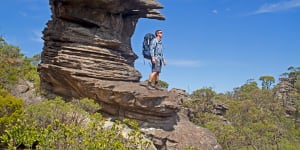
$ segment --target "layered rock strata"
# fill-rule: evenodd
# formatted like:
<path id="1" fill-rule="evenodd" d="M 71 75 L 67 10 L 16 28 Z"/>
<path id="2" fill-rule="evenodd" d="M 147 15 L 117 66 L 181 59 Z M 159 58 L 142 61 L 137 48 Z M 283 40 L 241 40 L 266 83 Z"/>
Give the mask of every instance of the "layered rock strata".
<path id="1" fill-rule="evenodd" d="M 131 37 L 134 32 L 136 24 L 139 18 L 147 18 L 163 20 L 166 19 L 156 9 L 162 8 L 162 5 L 155 0 L 63 0 L 49 0 L 51 5 L 52 17 L 44 31 L 43 38 L 45 42 L 42 54 L 42 60 L 39 67 L 42 88 L 48 93 L 54 93 L 61 96 L 78 98 L 83 97 L 88 97 L 94 99 L 101 104 L 104 113 L 118 119 L 129 118 L 137 120 L 148 136 L 156 137 L 155 142 L 159 149 L 163 147 L 169 149 L 168 143 L 172 142 L 172 149 L 180 148 L 190 143 L 190 141 L 180 141 L 180 138 L 176 138 L 182 121 L 188 121 L 188 119 L 182 119 L 178 113 L 181 108 L 180 101 L 176 93 L 163 90 L 149 90 L 140 84 L 141 75 L 134 67 L 134 62 L 137 58 L 131 47 Z M 189 134 L 191 128 L 187 129 L 181 126 L 180 131 L 187 131 L 185 137 L 195 140 L 196 146 L 201 148 L 204 145 L 209 145 L 210 149 L 221 149 L 213 136 L 207 131 L 203 132 L 210 136 L 204 141 L 196 141 L 201 140 L 198 134 Z M 157 131 L 163 131 L 158 134 L 164 133 L 166 137 L 157 135 Z M 204 131 L 192 126 L 198 131 Z M 169 137 L 168 134 L 173 135 Z"/>

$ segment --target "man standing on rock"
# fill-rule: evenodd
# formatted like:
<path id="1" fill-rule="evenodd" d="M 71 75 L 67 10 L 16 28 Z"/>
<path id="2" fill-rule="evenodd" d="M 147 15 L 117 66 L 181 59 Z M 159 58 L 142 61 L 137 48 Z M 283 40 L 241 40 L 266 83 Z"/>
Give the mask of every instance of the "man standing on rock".
<path id="1" fill-rule="evenodd" d="M 162 62 L 165 66 L 166 65 L 166 61 L 163 55 L 163 47 L 161 39 L 162 39 L 163 34 L 162 30 L 156 30 L 155 33 L 156 37 L 151 41 L 150 49 L 151 57 L 152 68 L 152 72 L 149 77 L 148 84 L 148 89 L 153 89 L 152 82 L 154 78 L 154 87 L 156 88 L 160 88 L 158 87 L 159 75 L 161 71 L 162 66 Z"/>

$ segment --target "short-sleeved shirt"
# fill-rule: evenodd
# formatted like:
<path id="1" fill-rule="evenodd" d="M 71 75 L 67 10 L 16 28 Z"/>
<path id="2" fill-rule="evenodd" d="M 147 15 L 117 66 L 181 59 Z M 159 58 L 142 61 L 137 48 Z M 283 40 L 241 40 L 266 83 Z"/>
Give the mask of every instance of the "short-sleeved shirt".
<path id="1" fill-rule="evenodd" d="M 150 49 L 151 57 L 157 59 L 161 59 L 162 61 L 164 60 L 163 53 L 163 47 L 161 39 L 155 38 L 151 41 Z"/>
<path id="2" fill-rule="evenodd" d="M 152 62 L 152 72 L 161 72 L 162 62 L 163 64 L 164 59 L 163 52 L 163 48 L 161 39 L 155 38 L 151 41 L 150 49 L 151 57 L 155 59 L 156 61 L 156 62 L 154 65 Z"/>

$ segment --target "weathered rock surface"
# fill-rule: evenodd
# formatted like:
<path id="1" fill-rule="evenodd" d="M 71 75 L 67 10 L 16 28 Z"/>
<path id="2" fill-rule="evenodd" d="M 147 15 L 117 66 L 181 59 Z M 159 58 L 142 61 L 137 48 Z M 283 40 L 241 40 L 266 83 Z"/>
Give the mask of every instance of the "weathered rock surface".
<path id="1" fill-rule="evenodd" d="M 215 137 L 211 133 L 210 131 L 204 128 L 195 125 L 189 121 L 187 116 L 188 110 L 182 109 L 178 114 L 178 121 L 176 125 L 174 126 L 174 130 L 170 131 L 163 130 L 150 128 L 146 129 L 142 129 L 142 130 L 148 138 L 152 140 L 154 145 L 159 149 L 182 150 L 187 149 L 189 145 L 192 148 L 196 148 L 202 150 L 217 150 L 222 149 L 220 145 L 218 143 Z"/>
<path id="2" fill-rule="evenodd" d="M 32 82 L 21 79 L 19 79 L 18 84 L 15 85 L 10 92 L 12 92 L 10 93 L 16 97 L 20 98 L 24 101 L 24 105 L 27 106 L 32 104 L 36 104 L 41 102 L 46 98 L 37 94 L 37 90 L 34 86 Z"/>
<path id="3" fill-rule="evenodd" d="M 158 149 L 180 149 L 190 144 L 196 146 L 200 149 L 222 149 L 208 130 L 197 127 L 188 121 L 188 118 L 179 113 L 181 107 L 182 95 L 177 92 L 169 92 L 166 90 L 149 90 L 139 82 L 141 75 L 134 67 L 134 62 L 137 57 L 132 50 L 131 45 L 131 37 L 134 32 L 138 19 L 143 17 L 148 18 L 164 20 L 164 16 L 159 13 L 156 9 L 162 8 L 162 5 L 155 0 L 129 0 L 125 1 L 119 0 L 50 0 L 52 14 L 52 18 L 47 24 L 47 28 L 43 31 L 45 43 L 42 54 L 42 59 L 39 69 L 41 80 L 41 86 L 48 93 L 54 93 L 66 97 L 86 97 L 93 98 L 103 106 L 101 111 L 116 119 L 129 118 L 137 120 L 143 129 L 151 129 L 151 132 L 145 132 L 145 134 L 153 137 Z"/>
<path id="4" fill-rule="evenodd" d="M 282 105 L 285 109 L 285 111 L 287 115 L 291 115 L 295 114 L 297 110 L 296 106 L 296 102 L 297 100 L 292 95 L 292 91 L 295 90 L 294 84 L 293 84 L 295 81 L 295 79 L 291 78 L 279 78 L 280 82 L 277 85 L 276 96 L 280 101 L 281 99 Z M 300 127 L 300 118 L 294 121 L 298 127 Z"/>

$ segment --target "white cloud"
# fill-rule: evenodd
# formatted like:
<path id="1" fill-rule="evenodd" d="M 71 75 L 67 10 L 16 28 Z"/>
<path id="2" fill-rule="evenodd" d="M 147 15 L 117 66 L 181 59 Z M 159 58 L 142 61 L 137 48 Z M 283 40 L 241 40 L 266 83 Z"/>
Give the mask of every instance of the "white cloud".
<path id="1" fill-rule="evenodd" d="M 191 67 L 195 68 L 204 66 L 204 63 L 201 62 L 197 60 L 167 60 L 167 65 L 179 67 Z"/>
<path id="2" fill-rule="evenodd" d="M 287 0 L 289 1 L 284 1 L 276 3 L 268 3 L 263 5 L 257 10 L 252 14 L 257 14 L 270 13 L 275 12 L 282 11 L 295 8 L 300 7 L 300 0 Z"/>
<path id="3" fill-rule="evenodd" d="M 215 10 L 212 10 L 213 15 L 214 14 L 218 14 L 218 10 L 217 9 L 213 9 Z"/>

